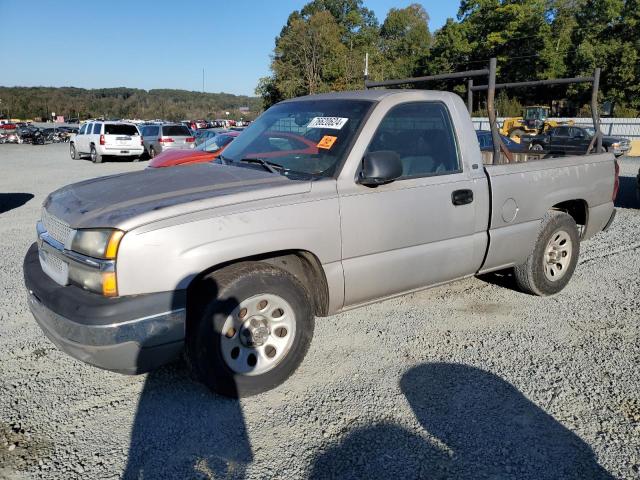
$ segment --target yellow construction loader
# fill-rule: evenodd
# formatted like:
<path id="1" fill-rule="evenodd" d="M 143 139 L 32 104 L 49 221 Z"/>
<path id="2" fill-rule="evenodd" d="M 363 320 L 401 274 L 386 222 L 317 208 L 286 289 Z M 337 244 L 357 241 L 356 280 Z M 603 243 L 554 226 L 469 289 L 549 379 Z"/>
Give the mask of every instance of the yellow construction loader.
<path id="1" fill-rule="evenodd" d="M 528 135 L 535 135 L 540 134 L 551 128 L 561 125 L 573 125 L 574 121 L 562 122 L 548 120 L 550 108 L 546 106 L 535 105 L 525 107 L 522 117 L 513 117 L 505 119 L 500 130 L 501 134 L 519 142 L 522 137 Z"/>

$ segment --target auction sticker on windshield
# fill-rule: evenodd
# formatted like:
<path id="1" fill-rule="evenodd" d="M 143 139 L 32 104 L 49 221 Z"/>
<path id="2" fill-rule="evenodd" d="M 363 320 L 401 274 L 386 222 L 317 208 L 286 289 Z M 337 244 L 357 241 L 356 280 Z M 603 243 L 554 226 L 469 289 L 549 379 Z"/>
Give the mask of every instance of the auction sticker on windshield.
<path id="1" fill-rule="evenodd" d="M 314 117 L 311 121 L 307 126 L 308 129 L 314 128 L 322 128 L 340 130 L 347 122 L 349 118 L 337 117 Z"/>
<path id="2" fill-rule="evenodd" d="M 330 149 L 333 145 L 337 139 L 337 137 L 333 136 L 325 135 L 320 141 L 317 145 L 318 148 L 326 149 Z"/>

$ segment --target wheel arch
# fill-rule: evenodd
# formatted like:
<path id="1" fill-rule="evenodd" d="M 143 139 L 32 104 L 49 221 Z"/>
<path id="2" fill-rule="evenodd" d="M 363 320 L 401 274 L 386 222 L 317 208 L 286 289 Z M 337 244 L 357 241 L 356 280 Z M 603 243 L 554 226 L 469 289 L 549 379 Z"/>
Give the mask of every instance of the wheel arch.
<path id="1" fill-rule="evenodd" d="M 313 304 L 313 311 L 316 316 L 327 316 L 329 309 L 329 289 L 326 275 L 318 257 L 310 251 L 299 249 L 291 249 L 258 254 L 228 261 L 212 266 L 202 271 L 193 278 L 187 287 L 187 310 L 191 312 L 197 311 L 202 299 L 199 287 L 203 284 L 203 280 L 209 275 L 231 265 L 242 263 L 260 262 L 269 264 L 287 271 L 303 284 Z M 196 316 L 188 315 L 187 330 L 189 329 L 189 319 Z"/>
<path id="2" fill-rule="evenodd" d="M 552 210 L 565 212 L 571 216 L 579 227 L 580 231 L 580 237 L 583 236 L 588 224 L 588 214 L 589 210 L 587 202 L 582 199 L 573 199 L 571 200 L 563 201 L 550 208 Z"/>

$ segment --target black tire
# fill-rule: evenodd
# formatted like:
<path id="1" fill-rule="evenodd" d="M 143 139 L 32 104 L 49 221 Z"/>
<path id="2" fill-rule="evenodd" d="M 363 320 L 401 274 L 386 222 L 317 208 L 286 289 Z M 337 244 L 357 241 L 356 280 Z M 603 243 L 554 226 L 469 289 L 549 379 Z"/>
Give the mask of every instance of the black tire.
<path id="1" fill-rule="evenodd" d="M 139 162 L 140 160 L 140 156 L 133 156 L 132 158 L 132 162 Z"/>
<path id="2" fill-rule="evenodd" d="M 199 307 L 195 307 L 190 313 L 186 352 L 187 361 L 196 378 L 214 392 L 230 397 L 237 398 L 254 395 L 272 389 L 285 381 L 297 368 L 304 358 L 312 339 L 314 327 L 314 316 L 307 291 L 297 279 L 286 271 L 268 264 L 259 262 L 248 262 L 226 267 L 205 277 L 199 285 L 195 297 L 203 300 Z M 276 295 L 286 300 L 292 308 L 295 319 L 295 334 L 287 353 L 269 370 L 261 374 L 249 375 L 234 372 L 224 359 L 221 344 L 224 323 L 243 301 L 252 297 L 263 294 L 268 295 Z"/>
<path id="3" fill-rule="evenodd" d="M 70 153 L 71 159 L 75 160 L 79 157 L 78 156 L 74 143 L 70 143 Z"/>
<path id="4" fill-rule="evenodd" d="M 543 152 L 544 150 L 544 145 L 543 145 L 539 143 L 535 142 L 531 144 L 530 145 L 530 150 L 536 152 Z"/>
<path id="5" fill-rule="evenodd" d="M 93 163 L 102 163 L 103 159 L 102 155 L 98 154 L 96 149 L 94 145 L 91 145 L 90 151 L 91 159 Z"/>
<path id="6" fill-rule="evenodd" d="M 149 146 L 149 156 L 152 160 L 156 155 L 156 154 L 155 150 L 152 145 L 150 148 Z"/>
<path id="7" fill-rule="evenodd" d="M 577 225 L 572 217 L 566 213 L 557 211 L 549 211 L 542 220 L 537 238 L 532 251 L 529 255 L 525 263 L 514 268 L 514 273 L 517 284 L 522 291 L 540 296 L 546 296 L 558 293 L 566 286 L 573 274 L 579 258 L 580 242 Z M 570 240 L 570 253 L 567 253 L 568 259 L 566 265 L 562 266 L 561 274 L 557 279 L 551 280 L 545 270 L 545 266 L 554 262 L 547 262 L 548 248 L 553 239 L 559 236 L 564 231 Z M 553 276 L 553 267 L 549 273 Z M 565 261 L 563 257 L 559 262 Z"/>

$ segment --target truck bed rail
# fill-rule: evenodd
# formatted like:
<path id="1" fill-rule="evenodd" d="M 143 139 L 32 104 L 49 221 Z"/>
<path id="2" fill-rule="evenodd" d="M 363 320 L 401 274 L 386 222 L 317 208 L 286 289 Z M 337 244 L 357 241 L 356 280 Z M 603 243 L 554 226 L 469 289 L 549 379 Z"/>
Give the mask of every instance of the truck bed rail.
<path id="1" fill-rule="evenodd" d="M 375 81 L 368 80 L 365 74 L 365 88 L 388 87 L 419 84 L 428 82 L 467 79 L 467 107 L 471 115 L 473 104 L 473 91 L 487 91 L 487 109 L 493 141 L 493 147 L 492 164 L 511 163 L 514 158 L 502 141 L 498 128 L 495 107 L 495 91 L 499 89 L 532 87 L 581 83 L 592 83 L 591 106 L 591 111 L 594 129 L 596 133 L 591 140 L 586 153 L 590 153 L 595 149 L 596 154 L 602 152 L 602 139 L 603 135 L 600 128 L 600 120 L 597 101 L 601 69 L 596 67 L 592 77 L 579 77 L 500 83 L 496 83 L 496 70 L 497 62 L 496 58 L 490 58 L 488 68 L 483 69 L 439 74 L 427 76 L 406 78 L 393 80 Z M 474 85 L 473 78 L 477 77 L 488 77 L 487 85 Z"/>

